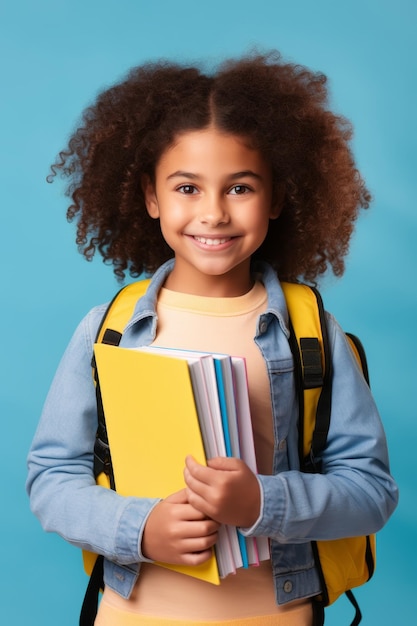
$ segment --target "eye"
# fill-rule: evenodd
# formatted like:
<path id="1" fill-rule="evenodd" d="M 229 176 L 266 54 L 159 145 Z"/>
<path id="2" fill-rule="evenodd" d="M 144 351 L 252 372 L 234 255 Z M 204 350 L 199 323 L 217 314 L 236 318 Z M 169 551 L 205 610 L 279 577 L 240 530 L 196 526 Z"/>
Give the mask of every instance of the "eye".
<path id="1" fill-rule="evenodd" d="M 197 189 L 194 185 L 188 184 L 184 184 L 177 187 L 177 191 L 178 191 L 183 194 L 190 195 L 197 193 Z"/>
<path id="2" fill-rule="evenodd" d="M 248 186 L 244 185 L 235 185 L 230 189 L 229 193 L 233 195 L 243 195 L 251 191 L 251 190 Z"/>

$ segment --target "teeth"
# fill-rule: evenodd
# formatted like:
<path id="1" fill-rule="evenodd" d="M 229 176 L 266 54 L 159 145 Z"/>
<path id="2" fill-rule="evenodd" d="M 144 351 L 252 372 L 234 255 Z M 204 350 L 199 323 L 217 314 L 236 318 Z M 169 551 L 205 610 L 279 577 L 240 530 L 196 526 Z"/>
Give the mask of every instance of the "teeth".
<path id="1" fill-rule="evenodd" d="M 201 237 L 195 236 L 194 238 L 201 243 L 214 246 L 219 245 L 225 243 L 230 240 L 230 237 L 224 238 L 214 238 L 216 239 Z"/>

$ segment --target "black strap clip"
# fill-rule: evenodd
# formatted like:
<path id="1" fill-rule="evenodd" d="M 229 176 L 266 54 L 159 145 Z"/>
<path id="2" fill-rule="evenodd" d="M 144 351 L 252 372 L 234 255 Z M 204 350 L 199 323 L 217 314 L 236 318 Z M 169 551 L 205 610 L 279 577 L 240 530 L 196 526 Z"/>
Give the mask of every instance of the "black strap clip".
<path id="1" fill-rule="evenodd" d="M 319 340 L 317 337 L 305 337 L 300 339 L 300 345 L 303 375 L 303 384 L 305 389 L 311 389 L 323 386 L 324 376 L 322 361 L 322 353 Z"/>

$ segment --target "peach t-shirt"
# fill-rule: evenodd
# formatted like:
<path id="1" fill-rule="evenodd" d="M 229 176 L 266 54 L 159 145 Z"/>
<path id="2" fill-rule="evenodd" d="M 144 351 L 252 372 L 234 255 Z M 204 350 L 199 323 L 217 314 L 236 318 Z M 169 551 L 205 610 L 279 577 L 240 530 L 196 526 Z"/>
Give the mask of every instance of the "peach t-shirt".
<path id="1" fill-rule="evenodd" d="M 180 293 L 162 288 L 159 295 L 157 307 L 158 322 L 155 345 L 230 354 L 246 357 L 250 402 L 258 470 L 262 474 L 271 474 L 274 442 L 269 382 L 265 363 L 261 353 L 254 341 L 257 318 L 266 309 L 267 301 L 266 289 L 258 281 L 246 295 L 232 298 L 219 298 L 203 297 Z M 270 561 L 265 561 L 258 567 L 240 568 L 235 575 L 228 575 L 218 587 L 202 581 L 149 563 L 143 563 L 138 581 L 129 600 L 125 600 L 107 588 L 104 593 L 102 611 L 107 603 L 115 608 L 140 615 L 192 621 L 205 620 L 219 621 L 287 613 L 289 618 L 292 611 L 298 614 L 296 620 L 288 623 L 304 626 L 311 624 L 311 606 L 309 600 L 282 606 L 276 605 Z"/>

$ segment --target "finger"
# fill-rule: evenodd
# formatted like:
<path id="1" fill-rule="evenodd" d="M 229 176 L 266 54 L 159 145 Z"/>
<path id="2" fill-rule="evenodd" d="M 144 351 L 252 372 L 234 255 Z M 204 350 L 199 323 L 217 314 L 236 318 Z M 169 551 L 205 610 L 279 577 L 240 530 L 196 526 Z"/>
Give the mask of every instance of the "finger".
<path id="1" fill-rule="evenodd" d="M 165 498 L 164 499 L 165 502 L 180 504 L 185 504 L 188 502 L 187 499 L 186 489 L 184 488 L 179 491 L 172 494 L 171 494 Z"/>
<path id="2" fill-rule="evenodd" d="M 202 553 L 209 551 L 214 546 L 218 539 L 218 531 L 219 525 L 213 522 L 208 524 L 204 523 L 191 523 L 186 524 L 169 536 L 169 543 L 175 550 L 171 553 L 176 562 L 185 562 L 184 558 L 194 554 L 200 555 L 199 560 L 203 561 L 207 559 L 209 555 L 207 554 L 201 559 Z M 168 562 L 173 562 L 172 559 Z"/>
<path id="3" fill-rule="evenodd" d="M 190 503 L 195 509 L 201 512 L 205 519 L 209 518 L 214 520 L 216 516 L 216 511 L 212 506 L 209 501 L 190 488 L 187 488 L 187 496 Z"/>
<path id="4" fill-rule="evenodd" d="M 207 467 L 199 463 L 190 455 L 185 458 L 185 469 L 187 469 L 190 474 L 196 478 L 201 480 L 201 477 L 205 475 Z"/>
<path id="5" fill-rule="evenodd" d="M 186 521 L 195 521 L 209 519 L 204 513 L 190 504 L 188 497 L 188 489 L 184 487 L 184 489 L 169 495 L 162 501 L 164 504 L 177 505 L 182 505 L 176 509 L 174 514 L 176 519 Z"/>
<path id="6" fill-rule="evenodd" d="M 209 537 L 215 535 L 218 531 L 220 524 L 213 520 L 205 518 L 206 519 L 191 522 L 187 525 L 186 534 L 187 538 L 202 538 Z"/>
<path id="7" fill-rule="evenodd" d="M 193 476 L 186 467 L 184 470 L 184 478 L 187 488 L 186 492 L 188 501 L 192 506 L 205 513 L 205 510 L 196 505 L 194 496 L 197 496 L 202 499 L 205 500 L 210 497 L 210 491 L 213 486 L 201 481 Z"/>
<path id="8" fill-rule="evenodd" d="M 202 484 L 210 485 L 215 478 L 214 470 L 200 464 L 193 459 L 194 458 L 190 456 L 186 458 L 184 472 L 184 477 L 186 480 L 186 482 L 192 480 L 196 481 Z"/>
<path id="9" fill-rule="evenodd" d="M 166 510 L 166 514 L 177 521 L 190 522 L 199 522 L 211 519 L 206 513 L 193 505 L 189 500 L 189 489 L 187 488 L 183 490 L 183 495 L 177 498 L 177 494 L 172 494 L 160 503 L 164 506 L 169 506 L 170 508 Z"/>
<path id="10" fill-rule="evenodd" d="M 184 521 L 195 522 L 209 521 L 210 519 L 206 514 L 189 502 L 189 491 L 187 488 L 187 504 L 182 507 L 178 513 L 178 517 Z"/>
<path id="11" fill-rule="evenodd" d="M 211 558 L 213 554 L 212 548 L 207 549 L 207 550 L 188 553 L 183 554 L 179 563 L 180 565 L 197 566 L 203 564 Z"/>
<path id="12" fill-rule="evenodd" d="M 218 533 L 216 532 L 206 536 L 191 537 L 184 539 L 181 543 L 181 552 L 184 554 L 197 553 L 205 551 L 210 549 L 214 546 L 217 541 L 218 537 Z"/>
<path id="13" fill-rule="evenodd" d="M 237 471 L 242 464 L 241 460 L 234 457 L 215 457 L 207 461 L 208 467 L 215 470 L 226 471 Z"/>

